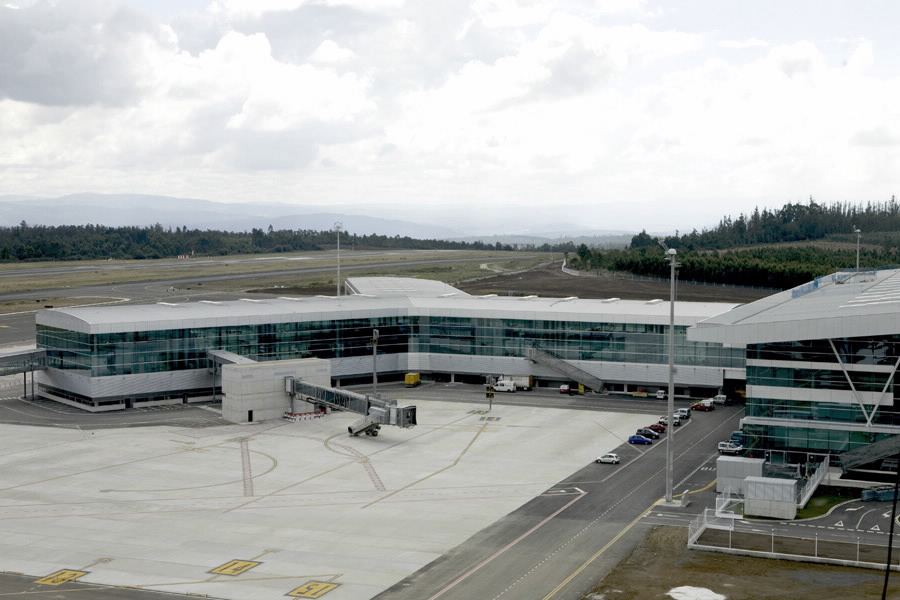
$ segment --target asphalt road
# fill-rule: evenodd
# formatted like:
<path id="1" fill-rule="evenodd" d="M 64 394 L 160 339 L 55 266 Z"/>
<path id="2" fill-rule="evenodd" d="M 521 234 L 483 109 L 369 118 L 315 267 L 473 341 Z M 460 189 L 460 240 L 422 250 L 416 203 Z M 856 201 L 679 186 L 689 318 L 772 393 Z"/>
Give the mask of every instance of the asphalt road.
<path id="1" fill-rule="evenodd" d="M 684 526 L 716 496 L 710 488 L 715 478 L 716 444 L 735 428 L 743 409 L 728 407 L 697 415 L 675 430 L 674 489 L 689 492 L 686 506 L 667 506 L 658 502 L 665 497 L 665 435 L 650 446 L 631 446 L 626 443 L 614 450 L 624 459 L 620 465 L 598 464 L 593 462 L 437 560 L 380 594 L 378 600 L 453 600 L 513 598 L 517 600 L 544 599 L 576 600 L 582 598 L 596 583 L 640 542 L 650 525 L 642 520 L 650 514 L 671 524 Z M 609 410 L 623 403 L 623 398 L 594 397 L 554 398 L 551 392 L 536 391 L 502 398 L 502 402 L 516 404 L 538 403 L 555 406 L 576 403 L 581 410 Z M 649 424 L 666 411 L 664 401 L 643 401 L 638 409 L 647 413 Z M 706 492 L 706 499 L 694 496 Z"/>

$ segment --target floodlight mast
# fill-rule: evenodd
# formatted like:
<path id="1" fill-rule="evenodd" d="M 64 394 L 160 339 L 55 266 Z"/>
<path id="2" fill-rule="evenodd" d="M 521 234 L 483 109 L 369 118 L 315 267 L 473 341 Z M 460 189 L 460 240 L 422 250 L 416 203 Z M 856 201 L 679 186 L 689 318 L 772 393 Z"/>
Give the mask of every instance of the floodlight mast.
<path id="1" fill-rule="evenodd" d="M 675 285 L 676 279 L 676 269 L 679 265 L 676 260 L 677 250 L 668 248 L 660 239 L 659 244 L 663 247 L 670 263 L 670 314 L 668 347 L 668 382 L 667 405 L 667 426 L 669 430 L 666 442 L 666 491 L 665 502 L 673 503 L 674 443 L 675 428 L 674 423 L 674 357 L 675 339 L 674 318 L 676 289 Z"/>
<path id="2" fill-rule="evenodd" d="M 336 252 L 337 256 L 337 263 L 336 286 L 336 294 L 339 298 L 341 294 L 341 286 L 340 263 L 340 233 L 342 229 L 342 223 L 337 221 L 334 225 L 334 231 L 336 232 L 337 240 L 337 248 Z"/>

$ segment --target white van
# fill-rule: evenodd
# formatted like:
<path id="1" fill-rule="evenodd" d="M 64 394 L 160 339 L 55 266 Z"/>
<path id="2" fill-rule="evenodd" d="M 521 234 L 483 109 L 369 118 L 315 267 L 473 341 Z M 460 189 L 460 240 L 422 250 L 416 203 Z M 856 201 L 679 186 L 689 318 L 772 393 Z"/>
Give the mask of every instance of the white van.
<path id="1" fill-rule="evenodd" d="M 511 380 L 499 380 L 493 385 L 494 391 L 499 392 L 516 392 L 516 387 L 515 382 Z"/>

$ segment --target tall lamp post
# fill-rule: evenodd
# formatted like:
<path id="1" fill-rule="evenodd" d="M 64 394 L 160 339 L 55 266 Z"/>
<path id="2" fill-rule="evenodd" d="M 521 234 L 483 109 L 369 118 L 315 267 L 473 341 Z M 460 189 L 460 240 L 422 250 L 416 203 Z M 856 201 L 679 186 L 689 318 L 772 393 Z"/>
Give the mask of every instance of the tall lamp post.
<path id="1" fill-rule="evenodd" d="M 675 434 L 674 421 L 674 363 L 675 331 L 674 324 L 676 267 L 680 265 L 676 261 L 677 250 L 666 248 L 666 253 L 670 262 L 670 309 L 668 363 L 667 425 L 669 432 L 666 442 L 666 502 L 673 503 L 674 435 Z"/>
<path id="2" fill-rule="evenodd" d="M 857 236 L 856 259 L 856 271 L 859 272 L 860 262 L 860 244 L 861 232 L 858 228 L 854 227 L 854 232 Z"/>
<path id="3" fill-rule="evenodd" d="M 337 235 L 337 265 L 336 288 L 337 286 L 336 294 L 339 298 L 341 294 L 341 286 L 340 263 L 340 233 L 342 229 L 342 223 L 337 221 L 334 225 L 334 230 Z"/>
<path id="4" fill-rule="evenodd" d="M 377 347 L 379 336 L 379 329 L 373 329 L 372 339 L 373 359 L 373 396 L 378 399 L 377 382 L 378 384 L 377 367 Z"/>

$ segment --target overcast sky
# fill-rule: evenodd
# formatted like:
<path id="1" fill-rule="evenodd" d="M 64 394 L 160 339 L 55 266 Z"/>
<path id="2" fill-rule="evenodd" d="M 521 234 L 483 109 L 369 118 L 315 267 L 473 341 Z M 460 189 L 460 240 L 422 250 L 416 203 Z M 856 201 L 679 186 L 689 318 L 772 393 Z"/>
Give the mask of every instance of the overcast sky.
<path id="1" fill-rule="evenodd" d="M 721 217 L 794 202 L 885 202 L 900 190 L 900 4 L 894 0 L 839 1 L 831 0 L 521 0 L 0 0 L 0 193 L 53 197 L 76 192 L 141 193 L 233 202 L 254 201 L 347 209 L 364 204 L 393 205 L 412 221 L 438 206 L 468 220 L 506 212 L 532 215 L 537 222 L 571 222 L 585 228 L 682 232 L 716 225 Z"/>

